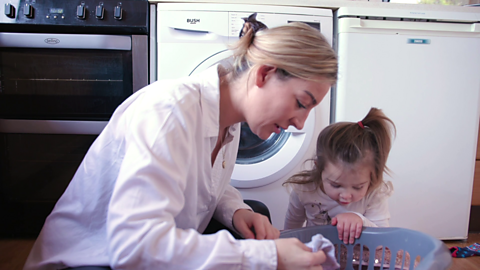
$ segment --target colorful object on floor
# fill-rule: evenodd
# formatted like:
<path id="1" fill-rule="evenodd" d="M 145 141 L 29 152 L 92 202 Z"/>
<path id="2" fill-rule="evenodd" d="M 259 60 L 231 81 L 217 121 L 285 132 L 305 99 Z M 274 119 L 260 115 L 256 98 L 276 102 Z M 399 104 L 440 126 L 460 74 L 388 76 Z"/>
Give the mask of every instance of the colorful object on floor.
<path id="1" fill-rule="evenodd" d="M 466 247 L 457 247 L 459 246 L 451 247 L 450 250 L 452 257 L 461 258 L 463 258 L 475 256 L 480 256 L 480 245 L 479 243 L 475 243 L 471 245 Z"/>

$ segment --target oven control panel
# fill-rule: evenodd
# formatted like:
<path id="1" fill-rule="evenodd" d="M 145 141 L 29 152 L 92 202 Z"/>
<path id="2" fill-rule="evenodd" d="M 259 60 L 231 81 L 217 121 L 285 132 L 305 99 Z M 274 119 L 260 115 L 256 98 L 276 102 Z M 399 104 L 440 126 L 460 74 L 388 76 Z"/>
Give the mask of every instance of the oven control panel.
<path id="1" fill-rule="evenodd" d="M 148 0 L 0 0 L 0 9 L 4 9 L 0 14 L 0 27 L 8 26 L 7 31 L 11 30 L 16 31 L 24 29 L 29 29 L 25 31 L 38 31 L 45 32 L 45 28 L 63 32 L 70 30 L 75 33 L 86 31 L 112 32 L 112 29 L 118 29 L 114 32 L 124 33 L 123 32 L 143 33 L 148 31 L 148 23 L 149 7 Z M 39 27 L 38 30 L 31 29 Z"/>

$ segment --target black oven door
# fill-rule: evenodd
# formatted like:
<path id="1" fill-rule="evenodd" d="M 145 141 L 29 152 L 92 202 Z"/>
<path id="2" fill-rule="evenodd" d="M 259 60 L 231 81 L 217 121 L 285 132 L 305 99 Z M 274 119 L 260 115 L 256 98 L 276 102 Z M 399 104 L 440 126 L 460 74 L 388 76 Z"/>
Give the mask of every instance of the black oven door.
<path id="1" fill-rule="evenodd" d="M 44 221 L 68 185 L 89 148 L 105 126 L 117 106 L 134 92 L 147 84 L 148 73 L 147 36 L 43 34 L 0 33 L 0 237 L 36 237 L 40 231 Z"/>
<path id="2" fill-rule="evenodd" d="M 134 63 L 148 70 L 147 55 L 146 50 L 143 64 L 133 57 L 138 55 L 135 50 L 147 49 L 147 36 L 142 37 L 145 43 L 145 48 L 136 48 L 136 36 L 106 35 L 1 33 L 0 34 L 0 118 L 5 119 L 81 120 L 108 120 L 117 106 L 135 91 L 147 84 L 147 71 L 144 76 L 145 80 L 139 85 L 135 85 L 134 74 L 140 73 L 135 69 Z"/>
<path id="3" fill-rule="evenodd" d="M 90 134 L 67 134 L 27 133 L 0 133 L 0 238 L 13 238 L 22 237 L 35 238 L 40 231 L 46 218 L 50 213 L 68 185 L 87 151 L 98 135 Z"/>

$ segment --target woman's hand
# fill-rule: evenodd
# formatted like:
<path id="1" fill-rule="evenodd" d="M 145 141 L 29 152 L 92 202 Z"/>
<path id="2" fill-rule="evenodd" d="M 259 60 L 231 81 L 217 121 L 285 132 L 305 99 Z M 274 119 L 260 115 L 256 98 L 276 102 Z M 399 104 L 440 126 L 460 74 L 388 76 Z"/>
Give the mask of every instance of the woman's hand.
<path id="1" fill-rule="evenodd" d="M 233 224 L 235 228 L 244 238 L 249 239 L 256 239 L 260 240 L 265 239 L 277 239 L 280 234 L 279 230 L 272 226 L 267 217 L 263 215 L 254 212 L 246 209 L 239 209 L 234 213 L 233 218 Z"/>
<path id="2" fill-rule="evenodd" d="M 331 224 L 337 226 L 339 238 L 341 240 L 346 244 L 353 244 L 356 238 L 359 238 L 361 234 L 363 225 L 363 221 L 361 217 L 354 213 L 341 213 L 332 219 Z"/>
<path id="3" fill-rule="evenodd" d="M 321 270 L 323 269 L 321 265 L 326 261 L 326 257 L 325 253 L 321 250 L 314 253 L 311 250 L 311 249 L 301 242 L 296 238 L 287 238 L 283 239 L 279 239 L 275 240 L 277 251 L 277 269 L 281 270 L 288 269 L 292 269 L 297 270 L 306 269 Z"/>

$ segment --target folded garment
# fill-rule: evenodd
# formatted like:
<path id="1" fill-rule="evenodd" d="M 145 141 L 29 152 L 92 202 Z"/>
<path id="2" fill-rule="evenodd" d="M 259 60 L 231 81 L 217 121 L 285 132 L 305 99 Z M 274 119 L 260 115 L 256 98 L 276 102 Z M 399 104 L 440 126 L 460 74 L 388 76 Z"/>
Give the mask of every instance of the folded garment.
<path id="1" fill-rule="evenodd" d="M 480 256 L 480 245 L 479 243 L 475 243 L 471 245 L 466 247 L 457 247 L 459 246 L 451 247 L 450 250 L 452 257 L 461 258 L 463 258 L 475 256 Z"/>
<path id="2" fill-rule="evenodd" d="M 312 252 L 317 252 L 315 251 L 321 250 L 325 253 L 326 257 L 326 261 L 325 262 L 322 266 L 324 270 L 334 270 L 339 268 L 340 266 L 337 261 L 335 257 L 335 248 L 333 244 L 328 239 L 324 237 L 320 234 L 317 234 L 313 236 L 311 242 L 305 244 L 312 249 Z"/>

